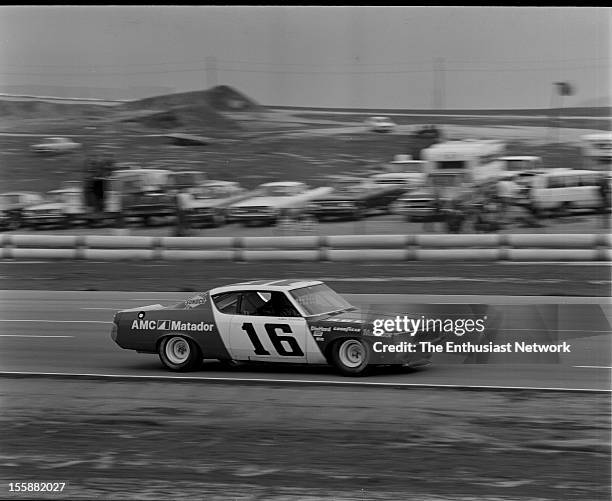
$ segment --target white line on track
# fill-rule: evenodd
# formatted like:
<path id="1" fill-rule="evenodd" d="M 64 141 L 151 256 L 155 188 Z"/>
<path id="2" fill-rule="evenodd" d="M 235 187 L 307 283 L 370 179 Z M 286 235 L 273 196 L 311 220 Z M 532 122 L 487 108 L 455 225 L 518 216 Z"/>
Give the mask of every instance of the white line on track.
<path id="1" fill-rule="evenodd" d="M 291 384 L 323 385 L 338 386 L 382 387 L 393 388 L 435 388 L 458 389 L 505 390 L 527 390 L 550 391 L 579 392 L 612 392 L 610 389 L 574 388 L 566 388 L 527 386 L 468 385 L 452 384 L 384 382 L 364 381 L 350 381 L 318 380 L 251 378 L 211 377 L 178 376 L 160 375 L 134 375 L 112 374 L 78 373 L 23 372 L 15 371 L 0 371 L 0 376 L 62 377 L 87 378 L 94 378 L 114 380 L 121 379 L 148 380 L 165 380 L 238 383 Z"/>
<path id="2" fill-rule="evenodd" d="M 0 334 L 0 337 L 13 337 L 34 338 L 74 338 L 74 336 L 66 335 L 30 335 L 10 334 Z"/>
<path id="3" fill-rule="evenodd" d="M 113 322 L 107 321 L 81 320 L 58 320 L 36 319 L 0 319 L 0 322 L 21 322 L 44 323 L 89 323 L 106 324 L 110 324 Z"/>
<path id="4" fill-rule="evenodd" d="M 118 311 L 117 308 L 79 308 L 82 310 L 103 310 Z"/>
<path id="5" fill-rule="evenodd" d="M 573 366 L 571 367 L 580 368 L 588 368 L 605 369 L 612 369 L 612 366 L 592 366 L 582 365 L 580 366 Z"/>

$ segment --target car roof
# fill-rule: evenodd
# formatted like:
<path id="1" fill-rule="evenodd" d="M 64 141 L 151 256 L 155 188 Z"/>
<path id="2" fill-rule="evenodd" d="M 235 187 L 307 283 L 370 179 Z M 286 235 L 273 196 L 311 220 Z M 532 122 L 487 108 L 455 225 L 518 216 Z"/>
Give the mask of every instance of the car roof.
<path id="1" fill-rule="evenodd" d="M 562 175 L 573 174 L 577 175 L 584 174 L 597 174 L 603 171 L 589 170 L 582 169 L 560 168 L 554 168 L 552 169 L 545 169 L 539 170 L 540 173 L 545 175 L 549 174 L 550 175 Z"/>
<path id="2" fill-rule="evenodd" d="M 421 173 L 409 172 L 389 172 L 385 173 L 381 173 L 372 175 L 371 178 L 376 179 L 402 178 L 407 178 L 421 176 Z"/>
<path id="3" fill-rule="evenodd" d="M 132 169 L 124 169 L 114 170 L 111 175 L 119 174 L 121 175 L 126 174 L 155 173 L 172 173 L 172 171 L 165 169 L 160 169 L 140 168 L 136 168 Z"/>
<path id="4" fill-rule="evenodd" d="M 277 187 L 275 186 L 281 187 L 296 186 L 300 186 L 304 184 L 304 183 L 297 181 L 281 181 L 279 182 L 273 182 L 265 183 L 260 186 L 265 187 Z"/>
<path id="5" fill-rule="evenodd" d="M 0 193 L 0 196 L 19 195 L 40 195 L 40 193 L 31 191 L 11 191 L 13 192 L 8 192 Z"/>
<path id="6" fill-rule="evenodd" d="M 602 133 L 598 133 L 590 134 L 582 136 L 583 141 L 584 140 L 591 141 L 608 141 L 612 140 L 612 132 L 600 132 Z"/>
<path id="7" fill-rule="evenodd" d="M 215 186 L 234 186 L 238 184 L 238 183 L 234 181 L 218 180 L 209 180 L 200 184 L 200 186 L 204 187 Z"/>
<path id="8" fill-rule="evenodd" d="M 310 286 L 323 284 L 323 281 L 311 280 L 289 279 L 282 279 L 280 280 L 258 280 L 236 283 L 225 286 L 215 288 L 208 291 L 212 294 L 215 294 L 237 290 L 247 290 L 260 291 L 263 289 L 270 291 L 288 291 Z"/>
<path id="9" fill-rule="evenodd" d="M 541 157 L 537 156 L 531 156 L 525 155 L 523 156 L 507 156 L 499 157 L 500 160 L 524 160 L 541 159 Z"/>

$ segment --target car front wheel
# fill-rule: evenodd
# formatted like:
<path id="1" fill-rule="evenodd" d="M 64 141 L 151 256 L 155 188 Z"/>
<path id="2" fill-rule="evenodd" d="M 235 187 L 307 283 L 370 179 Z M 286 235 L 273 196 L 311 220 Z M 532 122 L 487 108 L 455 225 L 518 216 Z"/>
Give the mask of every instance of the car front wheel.
<path id="1" fill-rule="evenodd" d="M 164 366 L 173 371 L 187 371 L 196 369 L 202 361 L 199 349 L 193 341 L 183 336 L 168 336 L 160 343 L 158 351 L 160 358 Z"/>
<path id="2" fill-rule="evenodd" d="M 357 339 L 345 339 L 336 343 L 332 349 L 332 359 L 333 363 L 343 375 L 352 376 L 363 375 L 367 370 L 370 357 L 370 351 L 368 346 L 364 341 Z"/>

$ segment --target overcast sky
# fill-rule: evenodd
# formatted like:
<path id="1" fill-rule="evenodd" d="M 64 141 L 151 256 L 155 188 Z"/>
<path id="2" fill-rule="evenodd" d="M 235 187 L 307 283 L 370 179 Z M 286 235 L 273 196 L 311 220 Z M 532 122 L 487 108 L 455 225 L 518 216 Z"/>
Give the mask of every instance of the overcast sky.
<path id="1" fill-rule="evenodd" d="M 120 88 L 165 86 L 178 91 L 203 89 L 215 83 L 231 85 L 262 104 L 299 106 L 397 108 L 493 108 L 549 107 L 553 82 L 563 80 L 573 83 L 577 94 L 564 100 L 567 106 L 610 95 L 611 8 L 490 7 L 214 7 L 100 6 L 94 7 L 0 6 L 0 86 L 34 84 Z"/>

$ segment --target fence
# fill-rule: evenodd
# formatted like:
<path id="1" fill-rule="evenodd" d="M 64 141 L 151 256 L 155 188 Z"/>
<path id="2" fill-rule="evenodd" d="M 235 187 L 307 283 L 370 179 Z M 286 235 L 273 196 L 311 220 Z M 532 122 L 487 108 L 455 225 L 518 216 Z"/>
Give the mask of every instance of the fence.
<path id="1" fill-rule="evenodd" d="M 515 261 L 612 261 L 612 234 L 473 234 L 361 235 L 257 237 L 173 237 L 129 236 L 43 235 L 0 234 L 0 259 L 29 260 L 90 260 L 94 261 L 125 260 L 207 260 L 255 262 L 260 261 Z"/>

